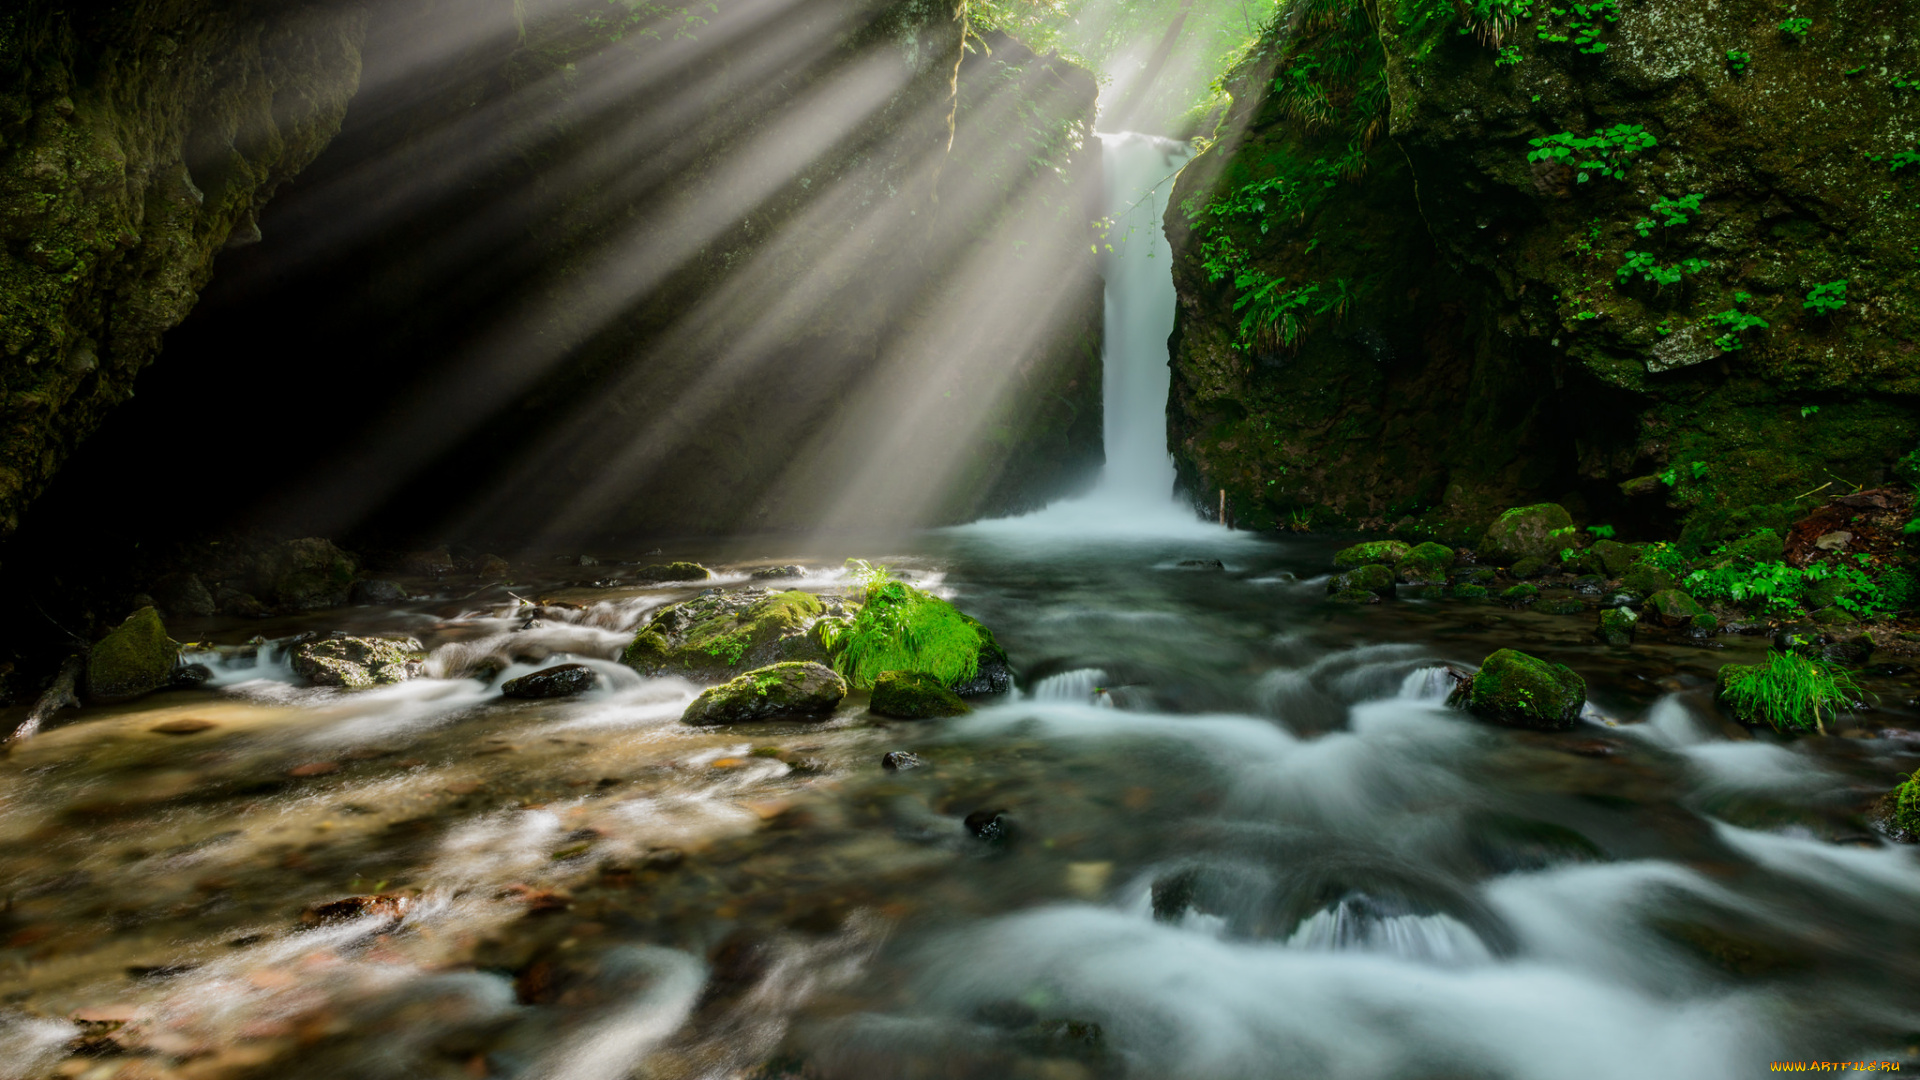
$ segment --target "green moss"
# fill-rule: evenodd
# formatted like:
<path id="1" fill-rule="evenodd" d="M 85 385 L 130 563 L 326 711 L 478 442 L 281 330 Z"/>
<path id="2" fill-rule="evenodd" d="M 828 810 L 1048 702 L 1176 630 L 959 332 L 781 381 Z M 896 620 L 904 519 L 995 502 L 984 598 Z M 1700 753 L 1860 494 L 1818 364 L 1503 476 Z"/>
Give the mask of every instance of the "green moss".
<path id="1" fill-rule="evenodd" d="M 1639 562 L 1630 567 L 1622 578 L 1622 586 L 1629 591 L 1638 595 L 1648 597 L 1673 588 L 1674 581 L 1671 575 L 1646 562 Z"/>
<path id="2" fill-rule="evenodd" d="M 1489 589 L 1482 585 L 1470 583 L 1452 585 L 1451 593 L 1455 599 L 1471 601 L 1484 601 L 1489 595 Z"/>
<path id="3" fill-rule="evenodd" d="M 956 716 L 971 711 L 968 705 L 937 678 L 920 672 L 904 671 L 886 671 L 875 679 L 869 709 L 877 715 L 899 719 L 923 719 Z"/>
<path id="4" fill-rule="evenodd" d="M 139 697 L 165 686 L 178 662 L 179 646 L 169 638 L 157 611 L 149 606 L 136 611 L 90 650 L 86 669 L 86 690 L 89 698 L 102 702 L 124 701 Z"/>
<path id="5" fill-rule="evenodd" d="M 1886 820 L 1898 838 L 1906 842 L 1920 841 L 1920 771 L 1908 776 L 1885 797 Z"/>
<path id="6" fill-rule="evenodd" d="M 1610 608 L 1601 610 L 1596 636 L 1608 646 L 1625 646 L 1632 643 L 1638 619 L 1634 612 L 1626 608 Z"/>
<path id="7" fill-rule="evenodd" d="M 1762 665 L 1725 665 L 1717 671 L 1717 696 L 1742 723 L 1766 723 L 1780 730 L 1815 730 L 1825 733 L 1825 722 L 1861 700 L 1861 692 L 1845 671 L 1822 659 L 1792 652 L 1770 652 Z"/>
<path id="8" fill-rule="evenodd" d="M 1392 566 L 1407 558 L 1413 550 L 1407 543 L 1396 540 L 1367 541 L 1344 549 L 1334 556 L 1334 564 L 1341 569 L 1350 569 L 1370 565 L 1381 565 Z"/>
<path id="9" fill-rule="evenodd" d="M 1392 596 L 1395 591 L 1395 571 L 1386 565 L 1368 564 L 1334 576 L 1328 582 L 1327 591 L 1331 594 L 1353 591 L 1367 592 L 1382 596 Z"/>
<path id="10" fill-rule="evenodd" d="M 983 658 L 1004 659 L 1004 654 L 986 628 L 945 601 L 901 582 L 889 581 L 870 588 L 865 602 L 849 626 L 825 626 L 833 666 L 856 688 L 869 688 L 880 675 L 894 670 L 926 673 L 950 688 L 975 678 Z"/>
<path id="11" fill-rule="evenodd" d="M 666 564 L 656 564 L 640 568 L 633 573 L 633 580 L 645 583 L 664 583 L 708 580 L 712 575 L 709 569 L 696 563 L 688 562 L 674 562 Z"/>
<path id="12" fill-rule="evenodd" d="M 825 607 L 815 595 L 797 590 L 768 594 L 753 589 L 736 593 L 716 593 L 662 609 L 624 650 L 621 662 L 646 674 L 677 674 L 709 678 L 744 665 L 762 665 L 778 661 L 826 660 L 825 651 L 810 630 L 825 613 Z"/>
<path id="13" fill-rule="evenodd" d="M 1607 539 L 1595 541 L 1588 553 L 1601 564 L 1597 572 L 1602 572 L 1609 578 L 1620 578 L 1640 558 L 1641 548 L 1637 545 L 1622 543 Z"/>
<path id="14" fill-rule="evenodd" d="M 1413 548 L 1395 567 L 1396 578 L 1404 582 L 1418 584 L 1444 583 L 1457 558 L 1454 550 L 1441 543 L 1425 542 Z"/>
<path id="15" fill-rule="evenodd" d="M 682 716 L 683 723 L 706 726 L 786 718 L 826 719 L 847 693 L 846 683 L 831 669 L 813 662 L 786 662 L 751 670 L 721 685 L 708 688 L 692 701 Z"/>
<path id="16" fill-rule="evenodd" d="M 1488 719 L 1513 726 L 1545 730 L 1566 730 L 1577 722 L 1587 694 L 1584 680 L 1569 668 L 1511 649 L 1501 649 L 1489 656 L 1471 679 L 1457 687 L 1448 703 Z"/>
<path id="17" fill-rule="evenodd" d="M 1664 625 L 1671 627 L 1689 626 L 1694 624 L 1694 620 L 1703 615 L 1712 618 L 1699 603 L 1686 593 L 1677 589 L 1666 589 L 1653 593 L 1645 603 L 1646 611 Z"/>
<path id="18" fill-rule="evenodd" d="M 1502 513 L 1489 528 L 1482 542 L 1482 551 L 1497 562 L 1513 563 L 1530 557 L 1541 559 L 1556 557 L 1561 549 L 1581 545 L 1580 536 L 1573 529 L 1572 518 L 1564 507 L 1554 503 L 1543 503 L 1530 506 L 1512 508 Z"/>
<path id="19" fill-rule="evenodd" d="M 1531 584 L 1523 583 L 1507 588 L 1498 595 L 1502 601 L 1511 605 L 1518 605 L 1531 603 L 1539 597 L 1539 590 L 1537 586 Z"/>

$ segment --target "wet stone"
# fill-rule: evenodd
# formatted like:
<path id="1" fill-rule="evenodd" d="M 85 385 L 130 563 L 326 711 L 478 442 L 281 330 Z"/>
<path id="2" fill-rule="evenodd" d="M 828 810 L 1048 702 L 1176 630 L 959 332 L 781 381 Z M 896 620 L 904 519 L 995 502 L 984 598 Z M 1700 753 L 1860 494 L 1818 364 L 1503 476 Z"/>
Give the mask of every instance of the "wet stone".
<path id="1" fill-rule="evenodd" d="M 825 720 L 848 692 L 846 683 L 834 671 L 815 662 L 780 663 L 760 668 L 701 693 L 683 712 L 682 723 L 706 726 L 786 718 Z"/>
<path id="2" fill-rule="evenodd" d="M 406 895 L 389 893 L 357 895 L 312 904 L 303 911 L 301 921 L 309 926 L 350 921 L 375 916 L 395 921 L 404 917 L 412 904 L 412 898 Z"/>
<path id="3" fill-rule="evenodd" d="M 1177 562 L 1177 567 L 1185 569 L 1212 570 L 1216 571 L 1225 570 L 1224 565 L 1220 560 L 1208 559 L 1187 559 Z"/>
<path id="4" fill-rule="evenodd" d="M 934 677 L 920 672 L 890 671 L 881 674 L 875 681 L 869 708 L 876 715 L 896 719 L 916 720 L 957 716 L 971 711 L 966 703 Z"/>
<path id="5" fill-rule="evenodd" d="M 190 735 L 217 728 L 218 724 L 209 720 L 198 718 L 181 718 L 157 724 L 147 730 L 157 733 L 171 735 Z"/>
<path id="6" fill-rule="evenodd" d="M 881 766 L 888 771 L 907 771 L 922 767 L 924 763 L 923 759 L 913 753 L 904 751 L 891 751 L 884 754 L 881 759 Z"/>
<path id="7" fill-rule="evenodd" d="M 598 675 L 586 664 L 570 663 L 542 670 L 510 680 L 501 686 L 502 696 L 520 699 L 552 699 L 579 695 L 593 689 Z"/>
<path id="8" fill-rule="evenodd" d="M 805 569 L 798 565 L 783 565 L 758 568 L 750 572 L 749 577 L 754 580 L 769 580 L 799 578 L 805 575 Z"/>
<path id="9" fill-rule="evenodd" d="M 349 596 L 350 603 L 361 606 L 380 605 L 399 603 L 407 599 L 407 592 L 396 582 L 378 579 L 365 579 L 353 582 Z"/>
<path id="10" fill-rule="evenodd" d="M 711 577 L 711 571 L 699 564 L 688 562 L 673 562 L 673 563 L 649 565 L 636 570 L 631 576 L 633 580 L 645 583 L 667 583 L 705 580 Z"/>
<path id="11" fill-rule="evenodd" d="M 418 640 L 395 640 L 380 638 L 337 636 L 299 644 L 290 652 L 293 670 L 314 686 L 360 689 L 403 681 L 414 676 L 426 654 Z"/>
<path id="12" fill-rule="evenodd" d="M 968 832 L 981 841 L 990 845 L 999 846 L 1006 844 L 1012 839 L 1014 828 L 1012 820 L 1004 809 L 974 811 L 966 816 L 963 823 Z"/>

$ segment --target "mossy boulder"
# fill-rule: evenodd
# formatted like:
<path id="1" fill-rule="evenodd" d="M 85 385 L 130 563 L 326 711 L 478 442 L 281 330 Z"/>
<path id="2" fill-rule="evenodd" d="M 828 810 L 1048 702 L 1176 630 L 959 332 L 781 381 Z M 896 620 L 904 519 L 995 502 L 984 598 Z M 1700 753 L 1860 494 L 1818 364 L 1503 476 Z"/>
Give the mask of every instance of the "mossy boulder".
<path id="1" fill-rule="evenodd" d="M 349 689 L 363 689 L 404 681 L 418 674 L 418 665 L 427 655 L 418 640 L 334 636 L 297 644 L 291 651 L 290 662 L 295 672 L 313 686 Z"/>
<path id="2" fill-rule="evenodd" d="M 1485 601 L 1489 595 L 1489 589 L 1483 585 L 1471 583 L 1462 583 L 1451 586 L 1451 594 L 1455 599 L 1467 601 Z"/>
<path id="3" fill-rule="evenodd" d="M 288 541 L 262 553 L 257 572 L 257 595 L 284 611 L 304 611 L 343 606 L 348 603 L 356 571 L 354 558 L 324 538 L 313 537 Z"/>
<path id="4" fill-rule="evenodd" d="M 1372 565 L 1394 566 L 1409 556 L 1413 549 L 1409 544 L 1398 540 L 1381 540 L 1360 543 L 1341 550 L 1334 557 L 1335 566 L 1345 570 Z"/>
<path id="5" fill-rule="evenodd" d="M 1510 572 L 1513 577 L 1523 580 L 1537 578 L 1545 575 L 1551 570 L 1553 565 L 1548 559 L 1536 556 L 1528 556 L 1514 562 L 1510 568 Z"/>
<path id="6" fill-rule="evenodd" d="M 1674 581 L 1670 575 L 1646 562 L 1638 562 L 1631 566 L 1622 577 L 1622 587 L 1644 598 L 1674 588 Z"/>
<path id="7" fill-rule="evenodd" d="M 1611 646 L 1626 646 L 1632 643 L 1639 616 L 1629 608 L 1608 608 L 1601 611 L 1596 636 L 1604 643 Z"/>
<path id="8" fill-rule="evenodd" d="M 1445 582 L 1456 560 L 1456 555 L 1453 549 L 1439 543 L 1427 542 L 1415 547 L 1395 565 L 1395 575 L 1399 581 L 1411 584 L 1439 584 Z"/>
<path id="9" fill-rule="evenodd" d="M 1501 649 L 1489 656 L 1472 678 L 1460 684 L 1449 698 L 1449 704 L 1500 724 L 1537 730 L 1568 730 L 1577 722 L 1586 699 L 1585 681 L 1570 668 L 1511 649 Z"/>
<path id="10" fill-rule="evenodd" d="M 854 617 L 822 620 L 819 637 L 828 646 L 834 667 L 846 675 L 853 686 L 865 689 L 889 671 L 916 671 L 933 676 L 961 697 L 1005 693 L 1013 688 L 1008 656 L 989 629 L 945 600 L 900 581 L 888 581 L 871 588 Z"/>
<path id="11" fill-rule="evenodd" d="M 735 592 L 714 592 L 662 609 L 636 636 L 623 653 L 622 662 L 645 675 L 676 675 L 699 679 L 723 678 L 739 671 L 781 662 L 827 661 L 826 649 L 811 630 L 829 610 L 816 595 L 797 590 L 774 593 L 763 589 L 748 589 Z"/>
<path id="12" fill-rule="evenodd" d="M 1450 575 L 1450 579 L 1455 585 L 1468 584 L 1483 586 L 1491 586 L 1498 581 L 1498 573 L 1494 568 L 1485 566 L 1468 566 L 1455 569 Z"/>
<path id="13" fill-rule="evenodd" d="M 1920 769 L 1916 771 L 1878 800 L 1871 815 L 1882 831 L 1898 843 L 1920 843 Z"/>
<path id="14" fill-rule="evenodd" d="M 1546 558 L 1557 554 L 1561 549 L 1575 546 L 1576 534 L 1565 531 L 1573 528 L 1572 516 L 1561 506 L 1553 502 L 1506 510 L 1489 528 L 1481 543 L 1480 551 L 1495 561 L 1509 564 L 1528 557 Z"/>
<path id="15" fill-rule="evenodd" d="M 1562 597 L 1554 599 L 1541 601 L 1534 606 L 1534 610 L 1543 613 L 1553 615 L 1573 615 L 1585 613 L 1587 605 L 1579 599 L 1568 597 Z"/>
<path id="16" fill-rule="evenodd" d="M 847 683 L 830 668 L 815 662 L 785 662 L 751 670 L 729 681 L 703 691 L 685 710 L 681 722 L 692 725 L 708 726 L 780 719 L 826 720 L 848 693 Z"/>
<path id="17" fill-rule="evenodd" d="M 1698 616 L 1712 617 L 1703 607 L 1688 594 L 1680 590 L 1670 588 L 1653 593 L 1645 602 L 1643 611 L 1661 625 L 1671 628 L 1691 627 Z"/>
<path id="18" fill-rule="evenodd" d="M 874 714 L 890 718 L 914 720 L 955 716 L 971 711 L 966 702 L 931 675 L 909 671 L 890 671 L 882 674 L 875 680 L 869 708 Z"/>
<path id="19" fill-rule="evenodd" d="M 1511 605 L 1521 605 L 1530 604 L 1538 598 L 1539 590 L 1537 586 L 1531 584 L 1524 583 L 1515 585 L 1504 590 L 1499 594 L 1499 598 L 1504 602 Z"/>
<path id="20" fill-rule="evenodd" d="M 103 703 L 125 701 L 140 697 L 167 685 L 179 661 L 179 645 L 170 639 L 156 610 L 150 606 L 140 608 L 93 647 L 88 658 L 85 674 L 86 695 L 91 700 Z"/>
<path id="21" fill-rule="evenodd" d="M 1600 571 L 1610 578 L 1620 578 L 1640 559 L 1643 550 L 1637 545 L 1627 544 L 1608 539 L 1596 540 L 1587 553 L 1600 563 Z"/>
<path id="22" fill-rule="evenodd" d="M 1756 563 L 1781 561 L 1785 555 L 1785 545 L 1780 535 L 1772 529 L 1760 529 L 1727 546 L 1720 554 L 1724 558 Z"/>
<path id="23" fill-rule="evenodd" d="M 1334 576 L 1329 581 L 1327 590 L 1330 595 L 1348 592 L 1363 592 L 1385 597 L 1394 595 L 1396 589 L 1394 569 L 1382 564 L 1368 564 Z"/>
<path id="24" fill-rule="evenodd" d="M 712 575 L 709 569 L 699 564 L 690 562 L 671 562 L 673 563 L 649 565 L 636 570 L 631 576 L 632 580 L 642 583 L 666 583 L 700 581 L 709 579 Z"/>

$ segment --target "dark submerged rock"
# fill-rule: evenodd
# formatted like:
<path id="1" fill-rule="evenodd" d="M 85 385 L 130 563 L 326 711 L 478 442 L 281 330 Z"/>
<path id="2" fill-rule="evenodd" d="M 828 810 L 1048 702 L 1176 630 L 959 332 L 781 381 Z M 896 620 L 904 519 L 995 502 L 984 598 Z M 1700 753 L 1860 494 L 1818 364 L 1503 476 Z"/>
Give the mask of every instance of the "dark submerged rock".
<path id="1" fill-rule="evenodd" d="M 1218 571 L 1226 569 L 1220 560 L 1208 559 L 1187 559 L 1177 562 L 1177 567 L 1185 569 L 1212 570 Z"/>
<path id="2" fill-rule="evenodd" d="M 968 832 L 981 841 L 993 846 L 1004 846 L 1013 839 L 1015 825 L 1005 809 L 982 809 L 968 814 L 962 823 Z"/>
<path id="3" fill-rule="evenodd" d="M 407 599 L 408 595 L 400 585 L 391 581 L 380 579 L 362 579 L 354 582 L 349 592 L 349 599 L 352 604 L 361 606 L 399 603 Z"/>
<path id="4" fill-rule="evenodd" d="M 189 573 L 167 574 L 153 583 L 151 594 L 164 617 L 173 618 L 203 617 L 215 614 L 218 609 L 213 594 L 197 575 Z"/>
<path id="5" fill-rule="evenodd" d="M 920 757 L 910 752 L 902 751 L 891 751 L 884 754 L 881 759 L 882 768 L 888 771 L 907 771 L 922 767 L 925 763 Z"/>
<path id="6" fill-rule="evenodd" d="M 355 564 L 352 557 L 324 538 L 310 537 L 285 542 L 264 554 L 259 565 L 260 592 L 275 606 L 288 611 L 303 611 L 342 606 L 347 603 L 355 575 Z"/>
<path id="7" fill-rule="evenodd" d="M 963 698 L 976 697 L 1008 693 L 1013 687 L 1013 676 L 1004 653 L 992 639 L 981 651 L 975 676 L 952 687 L 953 693 Z"/>
<path id="8" fill-rule="evenodd" d="M 907 671 L 890 671 L 882 674 L 875 680 L 869 709 L 875 714 L 889 718 L 914 720 L 955 716 L 971 711 L 969 705 L 932 675 Z"/>
<path id="9" fill-rule="evenodd" d="M 785 662 L 750 671 L 724 684 L 707 689 L 690 704 L 681 719 L 684 724 L 708 726 L 784 718 L 805 719 L 826 719 L 847 694 L 847 683 L 825 665 L 810 662 Z"/>
<path id="10" fill-rule="evenodd" d="M 1502 649 L 1489 656 L 1473 677 L 1457 686 L 1448 703 L 1482 717 L 1510 726 L 1541 730 L 1569 730 L 1577 721 L 1586 698 L 1585 681 L 1569 668 L 1513 649 Z"/>
<path id="11" fill-rule="evenodd" d="M 666 564 L 656 564 L 643 567 L 635 571 L 632 575 L 633 580 L 644 583 L 668 583 L 706 580 L 712 576 L 711 571 L 699 564 L 688 562 L 673 562 Z"/>
<path id="12" fill-rule="evenodd" d="M 523 699 L 547 699 L 574 696 L 592 690 L 598 678 L 593 669 L 584 664 L 570 663 L 541 670 L 510 680 L 502 685 L 501 690 L 504 697 Z"/>

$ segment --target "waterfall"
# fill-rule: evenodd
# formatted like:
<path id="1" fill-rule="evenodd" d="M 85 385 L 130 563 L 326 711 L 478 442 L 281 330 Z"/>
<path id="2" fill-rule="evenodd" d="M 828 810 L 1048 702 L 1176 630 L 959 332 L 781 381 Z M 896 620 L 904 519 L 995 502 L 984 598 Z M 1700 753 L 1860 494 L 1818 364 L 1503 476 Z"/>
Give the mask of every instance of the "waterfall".
<path id="1" fill-rule="evenodd" d="M 1105 466 L 1098 491 L 1108 501 L 1158 510 L 1172 498 L 1174 471 L 1166 444 L 1166 406 L 1169 389 L 1167 340 L 1173 329 L 1176 299 L 1171 274 L 1172 254 L 1162 223 L 1175 176 L 1187 158 L 1187 144 L 1140 133 L 1101 135 L 1111 250 L 1105 261 L 1103 388 Z"/>
<path id="2" fill-rule="evenodd" d="M 1172 254 L 1162 224 L 1176 175 L 1189 158 L 1188 144 L 1143 133 L 1101 134 L 1109 230 L 1105 240 L 1104 346 L 1102 363 L 1105 467 L 1091 493 L 1022 517 L 974 524 L 969 529 L 995 533 L 1190 535 L 1217 533 L 1173 497 L 1175 474 L 1166 439 L 1166 408 L 1170 381 L 1168 339 L 1173 329 L 1176 301 L 1172 278 Z"/>

